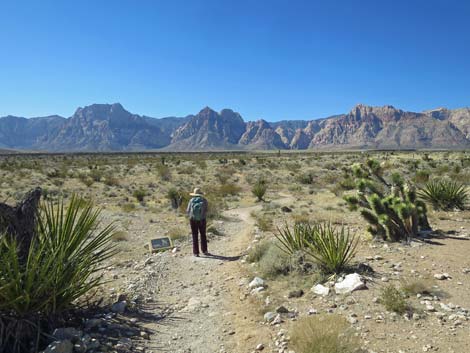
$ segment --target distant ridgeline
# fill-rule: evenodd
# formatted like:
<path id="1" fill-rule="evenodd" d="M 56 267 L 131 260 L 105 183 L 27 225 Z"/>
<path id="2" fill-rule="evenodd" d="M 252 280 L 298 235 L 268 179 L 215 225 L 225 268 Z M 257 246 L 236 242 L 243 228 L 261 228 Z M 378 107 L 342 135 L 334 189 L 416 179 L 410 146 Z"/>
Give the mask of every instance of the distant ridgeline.
<path id="1" fill-rule="evenodd" d="M 207 107 L 201 110 L 198 114 L 181 117 L 154 118 L 133 114 L 125 110 L 120 103 L 110 104 L 94 104 L 77 110 L 71 117 L 66 118 L 55 115 L 46 117 L 26 118 L 10 116 L 0 118 L 0 149 L 60 152 L 73 152 L 140 151 L 162 149 L 166 151 L 237 150 L 298 149 L 462 149 L 470 147 L 470 108 L 450 110 L 443 108 L 416 113 L 399 110 L 392 106 L 376 107 L 357 105 L 349 113 L 316 120 L 288 120 L 271 123 L 264 120 L 245 122 L 239 114 L 229 109 L 224 109 L 219 113 Z"/>

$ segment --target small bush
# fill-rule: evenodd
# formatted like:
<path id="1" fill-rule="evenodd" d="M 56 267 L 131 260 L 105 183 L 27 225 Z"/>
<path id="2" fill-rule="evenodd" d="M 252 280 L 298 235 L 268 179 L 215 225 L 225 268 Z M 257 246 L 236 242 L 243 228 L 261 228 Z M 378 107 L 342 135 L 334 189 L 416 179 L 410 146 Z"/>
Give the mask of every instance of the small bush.
<path id="1" fill-rule="evenodd" d="M 139 188 L 133 192 L 133 196 L 138 200 L 136 201 L 143 202 L 146 195 L 146 191 L 141 188 Z"/>
<path id="2" fill-rule="evenodd" d="M 467 187 L 455 181 L 444 179 L 440 180 L 436 179 L 427 183 L 424 188 L 420 190 L 419 195 L 422 199 L 432 204 L 432 205 L 435 210 L 442 210 L 447 211 L 455 209 L 464 210 L 469 197 Z"/>
<path id="3" fill-rule="evenodd" d="M 267 189 L 267 182 L 263 179 L 258 179 L 254 185 L 253 186 L 251 192 L 252 190 L 253 195 L 257 197 L 257 201 L 264 201 L 264 197 L 266 193 Z"/>
<path id="4" fill-rule="evenodd" d="M 259 214 L 255 216 L 256 220 L 256 224 L 260 230 L 266 232 L 272 230 L 273 226 L 273 219 L 267 215 L 265 214 Z"/>
<path id="5" fill-rule="evenodd" d="M 247 255 L 246 260 L 247 262 L 252 263 L 259 262 L 262 257 L 264 256 L 271 245 L 271 243 L 267 241 L 263 241 L 258 243 L 253 247 L 251 248 Z"/>
<path id="6" fill-rule="evenodd" d="M 380 302 L 385 306 L 386 310 L 391 312 L 395 312 L 399 314 L 403 314 L 410 310 L 410 307 L 406 300 L 403 292 L 398 289 L 393 285 L 389 285 L 382 289 L 380 297 Z"/>
<path id="7" fill-rule="evenodd" d="M 433 287 L 432 281 L 423 279 L 412 279 L 410 280 L 403 280 L 401 286 L 402 291 L 407 294 L 410 295 L 425 294 L 429 295 L 433 294 L 434 290 L 433 292 L 432 285 Z"/>
<path id="8" fill-rule="evenodd" d="M 224 183 L 226 184 L 222 184 L 218 189 L 218 193 L 222 196 L 231 195 L 237 195 L 240 193 L 241 189 L 241 187 L 233 183 Z"/>
<path id="9" fill-rule="evenodd" d="M 348 324 L 343 317 L 335 315 L 321 315 L 305 317 L 300 319 L 294 325 L 291 336 L 291 344 L 296 353 L 356 353 L 363 352 L 360 347 L 360 343 L 358 338 L 354 336 L 353 332 L 348 329 Z"/>
<path id="10" fill-rule="evenodd" d="M 421 183 L 419 184 L 425 183 L 429 181 L 430 174 L 429 171 L 425 170 L 418 170 L 415 175 L 415 177 L 414 179 L 416 183 Z"/>
<path id="11" fill-rule="evenodd" d="M 134 211 L 136 207 L 134 203 L 127 202 L 127 203 L 122 204 L 121 207 L 124 212 L 130 212 Z"/>
<path id="12" fill-rule="evenodd" d="M 272 278 L 276 277 L 280 275 L 285 275 L 289 273 L 292 268 L 291 257 L 280 249 L 277 245 L 271 244 L 259 261 L 259 269 L 262 275 L 267 278 Z"/>

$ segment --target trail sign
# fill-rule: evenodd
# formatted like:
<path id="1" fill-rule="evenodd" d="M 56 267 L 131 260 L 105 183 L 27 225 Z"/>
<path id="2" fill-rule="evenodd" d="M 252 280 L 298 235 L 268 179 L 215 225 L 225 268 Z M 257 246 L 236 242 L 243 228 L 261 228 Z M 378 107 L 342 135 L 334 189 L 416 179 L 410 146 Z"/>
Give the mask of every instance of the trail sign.
<path id="1" fill-rule="evenodd" d="M 150 242 L 149 247 L 151 252 L 155 252 L 164 251 L 170 249 L 172 246 L 171 239 L 167 237 L 161 237 L 163 238 L 158 238 L 150 240 Z"/>

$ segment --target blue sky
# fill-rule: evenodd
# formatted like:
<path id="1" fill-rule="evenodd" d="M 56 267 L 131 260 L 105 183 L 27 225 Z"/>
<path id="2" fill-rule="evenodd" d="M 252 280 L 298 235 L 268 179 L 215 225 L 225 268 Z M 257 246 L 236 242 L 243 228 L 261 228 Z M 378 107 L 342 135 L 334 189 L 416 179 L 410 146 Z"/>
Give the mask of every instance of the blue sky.
<path id="1" fill-rule="evenodd" d="M 196 113 L 206 105 L 218 110 L 227 107 L 240 112 L 246 121 L 261 118 L 272 121 L 283 119 L 311 119 L 349 111 L 356 103 L 375 105 L 391 104 L 402 109 L 418 111 L 439 106 L 458 107 L 470 105 L 470 2 L 446 0 L 351 0 L 347 1 L 249 0 L 152 0 L 34 1 L 6 0 L 0 3 L 0 115 L 39 116 L 57 113 L 64 116 L 71 116 L 77 107 L 95 103 L 121 102 L 130 112 L 158 117 Z"/>

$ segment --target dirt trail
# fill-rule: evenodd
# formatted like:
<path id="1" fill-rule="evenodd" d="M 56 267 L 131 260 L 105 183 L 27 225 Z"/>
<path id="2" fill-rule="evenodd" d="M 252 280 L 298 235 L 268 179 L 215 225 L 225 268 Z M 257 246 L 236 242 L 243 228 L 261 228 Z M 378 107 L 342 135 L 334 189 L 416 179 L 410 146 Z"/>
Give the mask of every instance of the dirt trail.
<path id="1" fill-rule="evenodd" d="M 158 301 L 169 308 L 172 313 L 168 318 L 150 328 L 156 331 L 151 341 L 151 348 L 155 352 L 196 353 L 209 353 L 220 352 L 235 353 L 252 352 L 258 343 L 267 345 L 271 341 L 269 329 L 259 324 L 259 317 L 252 313 L 249 303 L 240 298 L 241 292 L 247 286 L 240 283 L 246 272 L 242 267 L 240 260 L 252 238 L 255 222 L 249 213 L 261 209 L 260 205 L 227 210 L 224 214 L 226 220 L 217 224 L 224 229 L 224 235 L 212 238 L 209 243 L 209 250 L 212 256 L 193 257 L 190 243 L 184 245 L 179 253 L 162 257 L 161 270 L 164 274 L 159 287 Z"/>

